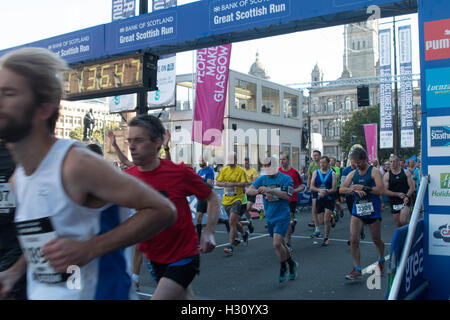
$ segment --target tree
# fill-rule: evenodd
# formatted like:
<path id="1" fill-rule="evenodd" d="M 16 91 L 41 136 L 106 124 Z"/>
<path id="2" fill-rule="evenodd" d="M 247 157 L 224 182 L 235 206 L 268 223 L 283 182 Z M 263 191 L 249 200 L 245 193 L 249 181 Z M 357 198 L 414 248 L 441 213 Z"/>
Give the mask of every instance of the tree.
<path id="1" fill-rule="evenodd" d="M 103 128 L 98 128 L 93 131 L 92 137 L 92 141 L 98 143 L 99 145 L 103 145 L 104 135 L 104 133 Z M 83 141 L 83 127 L 81 126 L 76 128 L 69 133 L 69 137 L 72 139 L 76 140 Z M 115 130 L 119 127 L 117 124 L 113 123 L 112 124 L 108 124 L 105 129 L 106 134 L 109 130 Z"/>
<path id="2" fill-rule="evenodd" d="M 379 145 L 379 138 L 380 134 L 379 121 L 380 117 L 379 112 L 379 105 L 371 107 L 363 108 L 357 111 L 353 112 L 351 119 L 344 124 L 343 130 L 340 139 L 339 144 L 342 149 L 348 152 L 353 144 L 359 144 L 367 149 L 366 143 L 365 141 L 364 124 L 376 123 L 377 125 L 378 147 Z M 415 134 L 415 140 L 416 148 L 400 148 L 400 152 L 399 157 L 406 159 L 415 154 L 416 150 L 420 150 L 419 146 L 421 143 L 421 132 L 420 128 L 417 128 Z M 393 147 L 390 149 L 378 149 L 378 160 L 384 160 L 389 158 L 390 154 L 394 153 Z M 352 141 L 352 136 L 354 137 L 354 141 Z"/>

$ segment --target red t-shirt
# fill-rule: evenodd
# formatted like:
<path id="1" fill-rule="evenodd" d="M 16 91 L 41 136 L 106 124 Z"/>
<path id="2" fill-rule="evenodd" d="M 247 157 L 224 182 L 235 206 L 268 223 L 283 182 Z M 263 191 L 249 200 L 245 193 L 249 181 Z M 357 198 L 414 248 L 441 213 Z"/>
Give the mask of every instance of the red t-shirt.
<path id="1" fill-rule="evenodd" d="M 303 182 L 303 181 L 298 171 L 292 167 L 288 171 L 284 171 L 281 166 L 278 170 L 282 173 L 287 175 L 291 177 L 293 181 L 293 184 L 294 188 L 298 188 Z M 297 202 L 298 200 L 298 194 L 296 191 L 294 194 L 293 192 L 291 199 L 288 201 L 293 202 Z"/>
<path id="2" fill-rule="evenodd" d="M 184 164 L 176 164 L 168 160 L 160 159 L 161 163 L 157 168 L 151 171 L 141 172 L 136 165 L 124 171 L 141 180 L 168 197 L 176 207 L 178 216 L 176 222 L 168 228 L 162 231 L 153 237 L 145 241 L 138 244 L 138 249 L 144 253 L 149 260 L 163 264 L 169 264 L 179 260 L 185 258 L 198 254 L 198 237 L 192 219 L 192 214 L 186 196 L 195 195 L 199 200 L 204 200 L 210 195 L 211 191 L 203 182 L 202 178 L 198 175 L 189 167 Z"/>

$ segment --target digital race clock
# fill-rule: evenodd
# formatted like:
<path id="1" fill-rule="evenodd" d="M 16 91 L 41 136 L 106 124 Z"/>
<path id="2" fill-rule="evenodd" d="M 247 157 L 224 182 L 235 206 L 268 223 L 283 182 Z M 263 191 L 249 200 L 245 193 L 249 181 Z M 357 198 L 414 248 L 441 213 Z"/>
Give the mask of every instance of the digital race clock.
<path id="1" fill-rule="evenodd" d="M 127 56 L 84 64 L 72 65 L 70 70 L 63 72 L 64 92 L 66 100 L 74 100 L 116 95 L 131 92 L 141 89 L 152 90 L 156 90 L 156 80 L 157 56 L 140 54 L 138 55 Z"/>

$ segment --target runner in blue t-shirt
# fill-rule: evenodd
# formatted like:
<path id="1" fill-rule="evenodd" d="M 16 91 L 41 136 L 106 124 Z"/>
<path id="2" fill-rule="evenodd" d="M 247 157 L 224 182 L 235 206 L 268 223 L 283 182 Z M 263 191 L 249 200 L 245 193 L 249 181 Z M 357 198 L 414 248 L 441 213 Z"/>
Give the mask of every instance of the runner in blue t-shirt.
<path id="1" fill-rule="evenodd" d="M 297 263 L 291 257 L 290 251 L 287 247 L 284 239 L 290 223 L 290 213 L 289 200 L 292 196 L 293 184 L 292 178 L 278 171 L 278 161 L 273 157 L 264 158 L 262 174 L 249 188 L 246 193 L 252 195 L 262 194 L 269 234 L 273 237 L 273 243 L 276 253 L 281 265 L 279 279 L 280 283 L 286 281 L 287 263 L 289 267 L 289 279 L 294 280 L 297 275 L 296 269 Z"/>
<path id="2" fill-rule="evenodd" d="M 208 187 L 213 188 L 214 178 L 214 170 L 209 166 L 202 157 L 199 164 L 201 169 L 197 172 L 202 178 L 204 182 Z M 207 211 L 207 200 L 198 200 L 196 211 L 196 228 L 198 235 L 199 242 L 201 238 L 202 228 L 202 222 L 203 216 Z"/>

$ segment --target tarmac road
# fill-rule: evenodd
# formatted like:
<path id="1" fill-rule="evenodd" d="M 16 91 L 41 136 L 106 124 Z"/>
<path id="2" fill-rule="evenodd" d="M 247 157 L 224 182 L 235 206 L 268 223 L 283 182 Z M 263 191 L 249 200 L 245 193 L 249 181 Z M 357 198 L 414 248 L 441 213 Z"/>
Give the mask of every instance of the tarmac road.
<path id="1" fill-rule="evenodd" d="M 377 255 L 374 244 L 372 243 L 368 226 L 365 227 L 366 238 L 360 242 L 361 256 L 361 267 L 365 275 L 362 280 L 352 281 L 346 280 L 345 276 L 352 270 L 352 260 L 348 244 L 350 215 L 345 208 L 344 215 L 330 232 L 330 246 L 321 247 L 322 238 L 310 239 L 313 229 L 307 225 L 311 220 L 310 208 L 304 208 L 297 216 L 298 221 L 295 232 L 292 237 L 293 257 L 299 264 L 297 279 L 280 284 L 278 282 L 279 265 L 272 244 L 272 238 L 268 235 L 264 220 L 254 220 L 255 230 L 250 236 L 249 245 L 240 244 L 231 257 L 222 251 L 228 244 L 228 236 L 224 224 L 218 224 L 216 231 L 216 249 L 211 253 L 201 255 L 200 275 L 195 278 L 192 285 L 198 299 L 211 300 L 384 300 L 387 290 L 388 280 L 388 259 L 386 263 L 384 274 L 379 277 L 371 267 L 377 263 Z M 390 209 L 386 206 L 382 222 L 382 239 L 385 243 L 385 255 L 387 259 L 389 254 L 391 239 L 396 228 Z M 139 299 L 149 299 L 156 286 L 144 264 L 140 271 L 141 287 L 139 293 Z M 321 225 L 322 235 L 324 231 Z"/>

